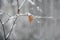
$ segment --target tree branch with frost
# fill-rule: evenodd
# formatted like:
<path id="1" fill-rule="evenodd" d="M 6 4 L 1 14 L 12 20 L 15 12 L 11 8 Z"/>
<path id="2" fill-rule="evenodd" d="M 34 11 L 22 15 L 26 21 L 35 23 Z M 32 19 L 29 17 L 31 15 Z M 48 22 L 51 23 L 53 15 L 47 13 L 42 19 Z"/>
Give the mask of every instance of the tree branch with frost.
<path id="1" fill-rule="evenodd" d="M 9 36 L 10 36 L 13 29 L 14 24 L 15 26 L 16 16 L 12 16 L 12 17 L 7 14 L 6 12 L 0 10 L 0 15 L 4 15 L 2 14 L 6 13 L 9 17 L 7 21 L 6 22 L 2 22 L 0 18 L 0 22 L 1 22 L 3 28 L 4 36 L 4 40 L 8 40 Z M 11 28 L 10 32 L 6 35 L 5 32 L 4 24 L 11 20 L 12 18 L 12 22 L 15 18 L 15 20 L 12 27 Z"/>
<path id="2" fill-rule="evenodd" d="M 9 19 L 12 20 L 13 24 L 11 27 L 10 31 L 9 32 L 6 36 L 6 38 L 7 40 L 10 36 L 16 23 L 15 23 L 17 19 L 17 16 L 13 16 Z"/>
<path id="3" fill-rule="evenodd" d="M 3 27 L 4 37 L 5 40 L 7 40 L 10 36 L 16 23 L 16 21 L 18 17 L 19 16 L 28 16 L 28 18 L 31 24 L 32 20 L 39 18 L 37 19 L 44 18 L 51 18 L 52 19 L 54 17 L 46 17 L 36 16 L 28 12 L 25 14 L 20 13 L 20 15 L 19 13 L 20 11 L 20 10 L 24 4 L 26 0 L 23 1 L 19 7 L 19 3 L 18 0 L 17 1 L 17 14 L 14 16 L 10 16 L 6 22 L 4 23 L 2 23 L 1 19 L 0 21 Z M 5 31 L 4 26 L 5 23 L 10 22 L 8 21 L 13 22 L 10 30 L 7 35 L 5 35 Z M 35 3 L 30 0 L 27 1 L 29 2 L 33 5 L 35 5 Z M 39 23 L 41 22 L 37 20 L 38 24 Z M 8 13 L 7 15 L 9 16 Z M 38 7 L 37 6 L 37 8 L 38 8 Z"/>
<path id="4" fill-rule="evenodd" d="M 8 39 L 10 36 L 13 30 L 13 28 L 17 19 L 18 15 L 19 16 L 29 16 L 25 14 L 21 14 L 19 15 L 19 13 L 21 8 L 25 2 L 26 0 L 23 1 L 20 7 L 19 8 L 19 4 L 18 0 L 17 1 L 17 14 L 15 16 L 11 16 L 7 14 L 9 16 L 8 20 L 4 23 L 5 22 L 2 23 L 1 19 L 0 21 L 1 23 L 3 28 L 4 36 L 4 40 L 8 40 Z M 10 30 L 8 34 L 6 36 L 5 31 L 4 24 L 10 21 L 11 22 L 12 20 L 13 23 Z M 6 13 L 5 11 L 4 13 Z"/>
<path id="5" fill-rule="evenodd" d="M 47 18 L 50 19 L 55 19 L 51 16 L 47 17 L 37 16 L 34 15 L 28 12 L 24 14 L 20 13 L 19 16 L 28 16 L 29 21 L 31 21 L 37 19 L 46 18 L 47 20 Z M 37 20 L 35 20 L 39 23 L 41 23 Z"/>
<path id="6" fill-rule="evenodd" d="M 20 7 L 19 8 L 19 4 L 18 0 L 17 1 L 17 14 L 15 16 L 9 17 L 11 18 L 7 20 L 9 21 L 11 19 L 14 21 L 10 31 L 6 36 L 6 38 L 7 40 L 10 36 L 13 30 L 13 26 L 14 26 L 18 16 L 20 16 L 20 15 L 23 16 L 22 14 L 19 15 L 19 13 L 21 8 L 25 2 L 26 0 L 23 1 Z M 6 22 L 7 22 L 7 21 L 6 20 Z"/>
<path id="7" fill-rule="evenodd" d="M 6 36 L 6 38 L 7 40 L 10 36 L 13 30 L 13 26 L 14 26 L 17 19 L 18 18 L 20 9 L 19 8 L 19 4 L 18 0 L 17 1 L 17 14 L 15 16 L 9 17 L 11 18 L 8 20 L 12 20 L 13 24 L 11 27 L 10 31 L 9 32 Z"/>
<path id="8" fill-rule="evenodd" d="M 1 23 L 3 28 L 4 36 L 4 40 L 8 40 L 8 39 L 10 36 L 13 30 L 13 26 L 14 26 L 18 16 L 17 14 L 20 14 L 19 13 L 19 5 L 18 0 L 17 0 L 17 4 L 18 10 L 17 8 L 17 13 L 15 16 L 11 16 L 7 14 L 9 17 L 7 21 L 5 23 L 0 20 Z M 9 20 L 11 22 L 12 20 L 13 24 L 14 25 L 12 25 L 10 30 L 8 34 L 6 35 L 5 36 L 5 31 L 4 24 L 8 22 Z M 1 12 L 3 13 L 0 13 L 0 14 L 7 13 L 1 10 L 0 11 Z"/>
<path id="9" fill-rule="evenodd" d="M 13 30 L 13 26 L 14 26 L 18 16 L 17 14 L 18 14 L 19 14 L 19 10 L 20 12 L 19 8 L 19 4 L 18 0 L 17 1 L 17 13 L 15 16 L 10 17 L 10 22 L 13 22 L 13 25 L 12 25 L 10 30 L 8 34 L 7 33 L 6 38 L 7 40 L 10 36 Z"/>
<path id="10" fill-rule="evenodd" d="M 6 22 L 1 22 L 4 24 L 8 22 L 10 17 L 11 17 L 8 13 L 2 10 L 0 10 L 0 15 L 2 15 L 6 13 L 6 15 L 10 16 L 9 17 Z"/>
<path id="11" fill-rule="evenodd" d="M 10 36 L 12 32 L 15 25 L 15 23 L 17 19 L 18 16 L 12 16 L 12 18 L 11 16 L 7 22 L 10 22 L 8 21 L 13 22 L 13 25 L 12 25 L 10 30 L 8 34 L 6 36 L 5 31 L 4 24 L 6 24 L 2 22 L 0 18 L 0 22 L 1 22 L 3 28 L 4 36 L 4 40 L 8 40 L 8 39 Z"/>

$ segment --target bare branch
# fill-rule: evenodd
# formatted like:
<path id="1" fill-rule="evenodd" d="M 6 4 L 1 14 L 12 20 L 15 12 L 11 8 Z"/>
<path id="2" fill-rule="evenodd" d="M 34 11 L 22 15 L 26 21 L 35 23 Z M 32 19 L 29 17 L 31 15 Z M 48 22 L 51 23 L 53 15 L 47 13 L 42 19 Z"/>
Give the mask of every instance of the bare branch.
<path id="1" fill-rule="evenodd" d="M 4 23 L 3 25 L 1 20 L 0 18 L 1 25 L 2 24 L 4 35 L 4 40 L 6 39 L 5 31 L 4 27 Z"/>

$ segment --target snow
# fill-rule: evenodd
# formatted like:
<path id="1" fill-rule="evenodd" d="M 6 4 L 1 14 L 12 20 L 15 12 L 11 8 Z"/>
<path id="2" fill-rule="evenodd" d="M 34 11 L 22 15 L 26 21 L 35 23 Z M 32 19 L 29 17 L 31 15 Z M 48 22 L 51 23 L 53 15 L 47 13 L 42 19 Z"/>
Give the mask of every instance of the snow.
<path id="1" fill-rule="evenodd" d="M 41 8 L 38 6 L 37 5 L 37 10 L 41 12 L 43 12 Z"/>
<path id="2" fill-rule="evenodd" d="M 35 3 L 33 1 L 29 0 L 27 1 L 29 2 L 33 5 L 35 5 Z"/>
<path id="3" fill-rule="evenodd" d="M 24 4 L 26 0 L 24 0 L 21 4 L 19 8 L 20 9 Z"/>

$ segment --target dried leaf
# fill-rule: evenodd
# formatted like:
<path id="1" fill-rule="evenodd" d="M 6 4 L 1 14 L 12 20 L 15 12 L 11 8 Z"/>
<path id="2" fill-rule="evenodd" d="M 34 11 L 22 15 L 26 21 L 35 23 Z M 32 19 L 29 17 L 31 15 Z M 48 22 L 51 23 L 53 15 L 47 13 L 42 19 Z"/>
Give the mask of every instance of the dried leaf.
<path id="1" fill-rule="evenodd" d="M 31 15 L 27 17 L 29 18 L 29 20 L 30 24 L 33 20 L 33 16 Z"/>

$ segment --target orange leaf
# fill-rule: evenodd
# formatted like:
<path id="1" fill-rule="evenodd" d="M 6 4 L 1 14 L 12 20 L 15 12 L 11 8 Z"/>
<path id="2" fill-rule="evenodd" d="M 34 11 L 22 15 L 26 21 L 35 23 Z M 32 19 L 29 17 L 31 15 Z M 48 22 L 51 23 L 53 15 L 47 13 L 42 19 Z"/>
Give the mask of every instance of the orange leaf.
<path id="1" fill-rule="evenodd" d="M 29 18 L 29 20 L 30 24 L 33 20 L 33 16 L 31 15 L 27 17 Z"/>

